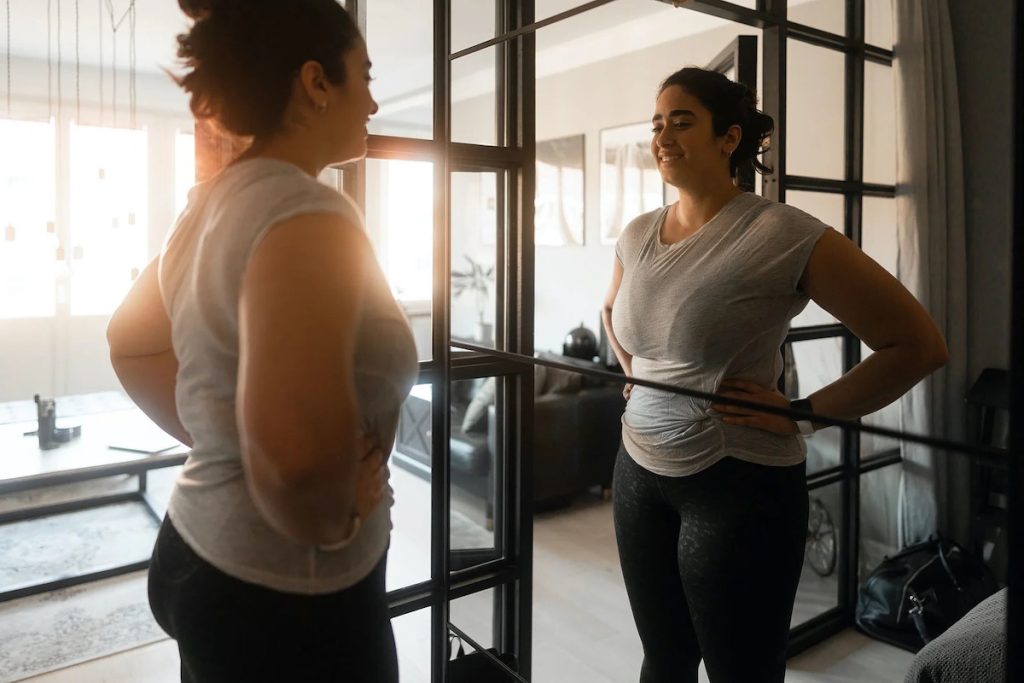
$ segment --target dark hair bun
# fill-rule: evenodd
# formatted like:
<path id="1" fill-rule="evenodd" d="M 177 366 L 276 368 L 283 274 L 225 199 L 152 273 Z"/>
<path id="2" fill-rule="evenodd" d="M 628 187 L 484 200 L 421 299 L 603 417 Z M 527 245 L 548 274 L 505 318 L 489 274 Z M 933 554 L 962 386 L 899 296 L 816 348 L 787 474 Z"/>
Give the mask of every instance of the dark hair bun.
<path id="1" fill-rule="evenodd" d="M 178 4 L 182 11 L 189 17 L 193 19 L 198 19 L 204 17 L 212 10 L 213 0 L 179 0 Z"/>
<path id="2" fill-rule="evenodd" d="M 357 26 L 345 9 L 335 0 L 178 0 L 181 10 L 195 21 L 189 32 L 178 36 L 177 55 L 188 72 L 176 80 L 190 96 L 190 107 L 196 118 L 214 118 L 223 128 L 236 135 L 246 137 L 265 136 L 279 129 L 288 103 L 295 74 L 307 60 L 319 62 L 331 83 L 340 84 L 345 80 L 344 54 L 356 46 L 360 36 Z"/>

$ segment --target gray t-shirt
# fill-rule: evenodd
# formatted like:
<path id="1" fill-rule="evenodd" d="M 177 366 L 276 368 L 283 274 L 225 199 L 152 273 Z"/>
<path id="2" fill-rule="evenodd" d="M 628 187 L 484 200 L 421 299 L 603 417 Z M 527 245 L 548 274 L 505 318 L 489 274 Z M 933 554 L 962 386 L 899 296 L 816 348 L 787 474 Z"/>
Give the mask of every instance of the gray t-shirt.
<path id="1" fill-rule="evenodd" d="M 633 355 L 632 370 L 635 377 L 711 393 L 724 378 L 741 378 L 774 387 L 784 367 L 780 351 L 791 321 L 810 300 L 798 284 L 814 246 L 827 226 L 798 209 L 745 192 L 730 201 L 696 233 L 670 246 L 661 243 L 660 232 L 669 206 L 638 216 L 623 231 L 615 249 L 624 271 L 612 314 L 613 331 L 625 350 Z M 728 455 L 759 464 L 784 466 L 802 463 L 806 450 L 802 437 L 778 435 L 748 427 L 725 424 L 709 402 L 635 385 L 622 418 L 624 444 L 629 454 L 648 471 L 667 476 L 685 476 L 701 471 Z"/>
<path id="2" fill-rule="evenodd" d="M 254 158 L 231 166 L 211 181 L 196 186 L 161 255 L 159 279 L 163 301 L 172 323 L 173 346 L 179 362 L 175 402 L 182 422 L 195 443 L 172 492 L 167 512 L 182 536 L 199 555 L 223 571 L 242 580 L 283 591 L 310 594 L 330 592 L 350 587 L 369 574 L 386 550 L 389 541 L 391 493 L 362 524 L 357 535 L 347 547 L 329 552 L 290 540 L 270 527 L 253 503 L 245 479 L 235 415 L 239 352 L 238 305 L 244 272 L 253 251 L 272 225 L 302 214 L 331 213 L 343 216 L 358 229 L 362 227 L 362 216 L 348 198 L 323 185 L 288 162 Z M 356 344 L 354 377 L 363 431 L 389 444 L 396 430 L 399 409 L 415 380 L 418 368 L 415 348 L 407 320 L 393 298 L 380 268 L 374 263 L 369 265 Z"/>

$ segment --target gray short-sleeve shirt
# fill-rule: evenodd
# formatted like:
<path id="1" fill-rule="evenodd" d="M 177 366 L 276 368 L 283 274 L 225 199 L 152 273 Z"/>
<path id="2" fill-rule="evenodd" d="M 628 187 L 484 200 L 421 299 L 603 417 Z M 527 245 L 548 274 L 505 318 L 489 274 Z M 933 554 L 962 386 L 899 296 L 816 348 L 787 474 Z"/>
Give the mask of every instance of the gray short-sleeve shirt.
<path id="1" fill-rule="evenodd" d="M 324 213 L 344 216 L 350 230 L 362 229 L 362 217 L 352 201 L 284 161 L 253 159 L 232 165 L 215 178 L 196 187 L 161 256 L 160 281 L 162 297 L 172 323 L 173 346 L 179 362 L 175 402 L 182 422 L 194 439 L 194 446 L 172 493 L 167 512 L 184 539 L 203 558 L 226 573 L 249 582 L 287 592 L 317 594 L 348 588 L 367 576 L 386 551 L 389 542 L 391 494 L 364 520 L 353 542 L 341 549 L 328 551 L 284 537 L 268 524 L 252 499 L 246 483 L 235 413 L 239 352 L 238 304 L 245 270 L 254 249 L 273 226 L 297 215 Z M 406 317 L 395 301 L 381 269 L 373 262 L 367 269 L 356 341 L 354 381 L 359 402 L 361 430 L 383 444 L 392 443 L 401 406 L 417 375 L 418 367 L 414 343 Z"/>
<path id="2" fill-rule="evenodd" d="M 741 378 L 774 387 L 784 367 L 780 351 L 791 321 L 810 301 L 798 284 L 816 242 L 828 227 L 815 218 L 791 206 L 776 203 L 747 192 L 732 199 L 696 233 L 670 246 L 660 242 L 660 232 L 669 206 L 638 216 L 623 230 L 615 251 L 623 267 L 623 278 L 613 307 L 612 324 L 617 339 L 632 357 L 633 376 L 712 393 L 724 378 Z M 748 427 L 724 424 L 708 402 L 636 385 L 623 413 L 623 440 L 629 454 L 642 466 L 662 476 L 685 476 L 702 470 L 728 455 L 760 464 L 784 466 L 801 463 L 806 451 L 802 437 L 777 435 Z"/>

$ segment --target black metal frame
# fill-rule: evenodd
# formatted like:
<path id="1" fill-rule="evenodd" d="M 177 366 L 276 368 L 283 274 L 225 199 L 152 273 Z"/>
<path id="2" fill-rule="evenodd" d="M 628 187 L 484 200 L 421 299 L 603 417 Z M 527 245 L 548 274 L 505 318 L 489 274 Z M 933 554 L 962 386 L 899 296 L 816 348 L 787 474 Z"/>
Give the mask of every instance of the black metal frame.
<path id="1" fill-rule="evenodd" d="M 377 135 L 369 136 L 367 158 L 430 160 L 434 166 L 434 295 L 432 299 L 432 359 L 421 363 L 419 382 L 432 385 L 431 527 L 431 580 L 390 592 L 389 603 L 392 617 L 429 607 L 431 611 L 431 681 L 447 679 L 448 633 L 459 628 L 450 623 L 449 601 L 472 593 L 496 588 L 494 645 L 517 656 L 522 674 L 529 679 L 530 666 L 532 590 L 532 528 L 530 463 L 521 455 L 530 449 L 532 415 L 533 375 L 521 367 L 481 354 L 453 354 L 450 343 L 451 195 L 452 172 L 496 172 L 499 178 L 496 259 L 497 304 L 495 337 L 497 348 L 532 355 L 533 253 L 532 215 L 534 138 L 533 125 L 533 32 L 516 33 L 533 22 L 533 0 L 495 0 L 497 39 L 489 42 L 496 47 L 496 146 L 452 142 L 451 128 L 451 62 L 464 54 L 450 51 L 451 2 L 433 0 L 433 136 L 426 140 Z M 498 553 L 480 555 L 481 563 L 466 567 L 460 560 L 454 568 L 449 543 L 450 524 L 449 413 L 451 382 L 470 377 L 504 376 L 504 390 L 498 398 L 501 472 L 497 473 L 502 489 L 495 512 Z M 366 200 L 365 161 L 345 166 L 344 189 L 363 207 Z M 365 36 L 367 29 L 366 0 L 346 0 Z"/>
<path id="2" fill-rule="evenodd" d="M 435 165 L 433 359 L 421 364 L 421 381 L 432 381 L 434 405 L 432 452 L 446 456 L 432 459 L 432 580 L 390 593 L 392 616 L 432 607 L 432 681 L 445 681 L 450 598 L 499 586 L 501 609 L 494 644 L 518 657 L 523 677 L 530 677 L 532 530 L 530 507 L 532 416 L 532 358 L 534 279 L 532 216 L 534 141 L 534 31 L 611 1 L 595 0 L 535 23 L 533 0 L 497 0 L 496 37 L 451 54 L 449 30 L 451 6 L 447 0 L 434 0 L 434 132 L 431 141 L 371 135 L 368 157 L 430 159 Z M 863 197 L 895 197 L 895 187 L 863 182 L 864 62 L 892 65 L 893 51 L 864 43 L 864 0 L 846 0 L 846 35 L 835 34 L 788 20 L 786 0 L 758 0 L 756 9 L 743 8 L 723 0 L 688 0 L 685 8 L 763 29 L 763 107 L 775 120 L 778 145 L 765 156 L 775 173 L 765 178 L 763 195 L 782 202 L 788 189 L 844 195 L 844 233 L 860 244 Z M 503 461 L 505 531 L 501 559 L 450 573 L 448 540 L 449 526 L 448 413 L 450 381 L 457 378 L 498 375 L 508 378 L 500 420 L 506 457 Z M 497 331 L 495 349 L 450 343 L 450 182 L 450 172 L 458 170 L 492 170 L 506 173 L 499 210 Z M 789 175 L 786 166 L 786 70 L 788 41 L 792 39 L 845 54 L 845 156 L 843 180 Z M 843 511 L 840 551 L 840 605 L 792 630 L 789 651 L 792 655 L 850 625 L 856 596 L 860 476 L 902 462 L 896 449 L 861 458 L 856 425 L 844 430 L 841 465 L 808 476 L 809 489 L 840 483 Z M 450 115 L 451 61 L 497 45 L 496 146 L 451 143 Z M 1024 142 L 1017 136 L 1015 291 L 1024 291 L 1024 188 L 1020 170 L 1024 165 Z M 845 372 L 860 360 L 859 341 L 839 324 L 794 329 L 787 341 L 842 337 Z M 1010 594 L 1010 666 L 1019 676 L 1024 669 L 1023 623 L 1024 596 Z M 1022 357 L 1024 305 L 1014 296 L 1014 415 L 1024 406 Z M 1024 524 L 1020 495 L 1024 490 L 1024 466 L 1011 457 L 1011 481 L 1018 483 L 1011 500 L 1011 539 Z M 365 201 L 365 176 L 359 164 L 345 170 L 345 188 L 361 203 Z M 1024 566 L 1024 552 L 1019 537 L 1010 550 L 1010 570 Z M 1013 420 L 1012 452 L 1024 450 L 1024 426 Z M 1017 43 L 1017 119 L 1024 115 L 1020 84 L 1021 46 Z M 366 0 L 347 0 L 364 30 Z M 1018 42 L 1022 11 L 1017 12 Z"/>

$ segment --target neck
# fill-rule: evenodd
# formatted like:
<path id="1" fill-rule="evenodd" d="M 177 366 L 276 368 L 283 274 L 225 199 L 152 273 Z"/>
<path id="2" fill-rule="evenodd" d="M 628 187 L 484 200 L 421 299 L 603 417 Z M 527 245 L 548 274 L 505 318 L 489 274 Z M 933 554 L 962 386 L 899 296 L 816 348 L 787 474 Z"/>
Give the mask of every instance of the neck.
<path id="1" fill-rule="evenodd" d="M 318 147 L 299 135 L 283 133 L 261 140 L 254 140 L 249 149 L 239 157 L 239 160 L 258 158 L 272 159 L 286 162 L 296 166 L 313 177 L 317 177 L 329 161 L 321 158 Z"/>
<path id="2" fill-rule="evenodd" d="M 675 208 L 675 216 L 680 226 L 685 230 L 695 230 L 705 224 L 719 212 L 725 204 L 744 192 L 734 185 L 731 178 L 719 181 L 712 186 L 694 187 L 678 187 L 679 198 Z"/>

